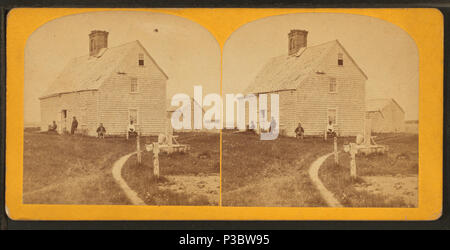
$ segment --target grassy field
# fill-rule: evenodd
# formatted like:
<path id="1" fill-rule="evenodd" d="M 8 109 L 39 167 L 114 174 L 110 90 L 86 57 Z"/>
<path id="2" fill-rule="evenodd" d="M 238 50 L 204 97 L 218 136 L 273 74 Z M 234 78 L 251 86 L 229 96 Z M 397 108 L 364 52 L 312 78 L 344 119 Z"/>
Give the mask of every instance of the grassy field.
<path id="1" fill-rule="evenodd" d="M 23 203 L 44 204 L 129 204 L 127 199 L 112 177 L 111 169 L 113 162 L 123 155 L 135 150 L 134 142 L 119 138 L 110 138 L 103 140 L 90 137 L 72 136 L 62 136 L 54 134 L 44 134 L 27 130 L 24 134 L 23 194 Z"/>
<path id="2" fill-rule="evenodd" d="M 111 169 L 114 162 L 122 156 L 136 150 L 135 141 L 118 137 L 101 140 L 90 137 L 44 134 L 27 128 L 24 134 L 24 148 L 23 199 L 25 204 L 129 204 L 128 200 L 112 177 Z M 309 165 L 320 156 L 332 151 L 333 145 L 331 140 L 325 141 L 319 138 L 307 138 L 300 140 L 293 138 L 281 137 L 273 141 L 261 141 L 258 136 L 250 133 L 235 133 L 227 130 L 223 135 L 222 190 L 222 205 L 227 206 L 287 206 L 310 207 L 327 206 L 310 180 L 308 173 Z M 139 197 L 151 205 L 217 205 L 219 198 L 219 162 L 220 156 L 219 135 L 210 133 L 179 133 L 178 142 L 191 145 L 191 150 L 184 154 L 160 155 L 160 180 L 153 179 L 153 157 L 151 152 L 144 152 L 142 165 L 137 165 L 136 156 L 131 157 L 125 164 L 122 170 L 122 176 L 130 187 L 137 192 Z M 319 176 L 324 184 L 343 205 L 355 207 L 410 207 L 410 203 L 400 197 L 373 193 L 363 188 L 371 178 L 391 178 L 396 179 L 417 178 L 418 170 L 418 134 L 398 134 L 396 135 L 379 135 L 376 140 L 379 144 L 388 145 L 390 149 L 387 155 L 357 156 L 357 165 L 358 179 L 352 181 L 349 176 L 349 157 L 347 153 L 340 153 L 340 165 L 336 167 L 331 156 L 320 168 Z M 351 138 L 339 138 L 338 143 L 341 150 L 343 144 L 355 140 Z M 144 143 L 156 141 L 156 137 L 144 137 L 141 141 L 144 149 Z"/>
<path id="3" fill-rule="evenodd" d="M 331 140 L 325 141 L 319 138 L 306 138 L 302 141 L 294 138 L 282 137 L 272 141 L 261 141 L 259 137 L 250 133 L 241 133 L 223 132 L 222 191 L 222 205 L 227 206 L 287 206 L 310 207 L 325 206 L 324 202 L 310 180 L 308 173 L 309 166 L 317 157 L 332 151 L 333 146 Z"/>
<path id="4" fill-rule="evenodd" d="M 123 177 L 129 186 L 138 193 L 138 195 L 146 204 L 159 205 L 218 205 L 220 184 L 219 180 L 220 164 L 220 153 L 219 148 L 220 138 L 218 133 L 180 133 L 177 139 L 180 144 L 188 144 L 191 148 L 187 153 L 161 154 L 159 158 L 160 174 L 160 179 L 156 180 L 153 175 L 153 153 L 145 151 L 142 155 L 142 164 L 138 166 L 136 156 L 131 157 L 124 166 L 122 170 Z M 185 192 L 188 190 L 195 190 L 195 192 Z M 179 189 L 170 188 L 173 186 L 179 187 Z M 181 184 L 181 186 L 176 186 L 176 184 Z"/>
<path id="5" fill-rule="evenodd" d="M 65 136 L 41 133 L 31 129 L 27 129 L 24 134 L 24 152 L 23 197 L 24 203 L 31 204 L 130 204 L 127 198 L 113 178 L 112 173 L 113 163 L 122 156 L 136 150 L 136 141 L 118 137 L 110 137 L 103 140 L 91 137 L 73 136 Z M 131 188 L 135 189 L 147 204 L 184 205 L 194 204 L 203 205 L 210 204 L 211 200 L 202 195 L 182 193 L 169 189 L 158 190 L 156 185 L 169 184 L 172 180 L 164 176 L 187 176 L 192 175 L 199 176 L 206 175 L 205 180 L 209 181 L 208 175 L 212 174 L 217 176 L 217 183 L 204 183 L 205 186 L 214 184 L 217 203 L 219 198 L 219 134 L 184 133 L 180 136 L 179 141 L 190 145 L 192 149 L 189 153 L 160 157 L 160 164 L 162 177 L 158 183 L 148 178 L 153 170 L 151 153 L 143 153 L 143 165 L 136 166 L 136 157 L 129 158 L 122 171 L 123 176 Z M 156 141 L 157 137 L 143 137 L 141 141 L 142 150 L 145 142 Z M 146 192 L 149 187 L 153 192 Z"/>
<path id="6" fill-rule="evenodd" d="M 326 186 L 344 206 L 355 207 L 407 207 L 411 206 L 400 195 L 396 196 L 365 191 L 363 187 L 368 184 L 366 180 L 373 178 L 389 178 L 401 183 L 404 178 L 417 177 L 418 171 L 418 134 L 386 134 L 384 135 L 378 135 L 376 140 L 378 144 L 389 146 L 389 153 L 381 155 L 361 156 L 356 156 L 357 172 L 358 177 L 355 181 L 350 178 L 350 158 L 348 153 L 340 153 L 339 161 L 340 165 L 335 166 L 333 157 L 329 157 L 324 163 L 319 171 L 319 177 Z"/>

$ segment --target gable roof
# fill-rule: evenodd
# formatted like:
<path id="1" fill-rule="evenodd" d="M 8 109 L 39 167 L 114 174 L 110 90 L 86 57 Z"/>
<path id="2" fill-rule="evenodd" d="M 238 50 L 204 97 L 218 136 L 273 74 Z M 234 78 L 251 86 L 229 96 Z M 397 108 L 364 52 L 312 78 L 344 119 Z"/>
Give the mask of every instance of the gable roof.
<path id="1" fill-rule="evenodd" d="M 300 49 L 297 53 L 291 56 L 285 55 L 276 57 L 269 60 L 269 61 L 257 75 L 255 79 L 246 90 L 246 93 L 263 93 L 284 90 L 296 89 L 300 83 L 308 77 L 317 68 L 324 58 L 331 50 L 335 46 L 340 46 L 349 57 L 363 75 L 367 78 L 363 71 L 358 67 L 354 61 L 343 47 L 338 40 L 334 40 L 325 43 Z"/>
<path id="2" fill-rule="evenodd" d="M 371 99 L 366 101 L 366 111 L 369 112 L 380 112 L 387 106 L 392 103 L 394 103 L 404 114 L 404 111 L 402 107 L 392 98 L 388 98 L 384 99 L 378 98 L 380 99 Z"/>
<path id="3" fill-rule="evenodd" d="M 75 58 L 70 61 L 56 79 L 51 83 L 49 88 L 44 93 L 40 99 L 63 93 L 67 93 L 90 90 L 97 90 L 107 78 L 116 70 L 123 58 L 127 56 L 129 51 L 138 46 L 142 47 L 146 53 L 166 77 L 167 79 L 167 76 L 145 49 L 138 40 L 118 46 L 100 50 L 97 56 L 91 56 L 87 55 Z"/>

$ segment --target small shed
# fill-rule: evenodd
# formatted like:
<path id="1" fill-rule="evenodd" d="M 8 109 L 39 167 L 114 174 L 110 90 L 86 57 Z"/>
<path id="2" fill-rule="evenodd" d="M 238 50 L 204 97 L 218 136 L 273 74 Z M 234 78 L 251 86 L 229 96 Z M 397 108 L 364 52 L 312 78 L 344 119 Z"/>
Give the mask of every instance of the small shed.
<path id="1" fill-rule="evenodd" d="M 377 133 L 382 133 L 405 132 L 405 112 L 401 106 L 392 98 L 386 99 L 372 99 L 367 101 L 367 105 L 366 109 L 368 118 L 371 120 L 371 124 L 372 132 Z"/>

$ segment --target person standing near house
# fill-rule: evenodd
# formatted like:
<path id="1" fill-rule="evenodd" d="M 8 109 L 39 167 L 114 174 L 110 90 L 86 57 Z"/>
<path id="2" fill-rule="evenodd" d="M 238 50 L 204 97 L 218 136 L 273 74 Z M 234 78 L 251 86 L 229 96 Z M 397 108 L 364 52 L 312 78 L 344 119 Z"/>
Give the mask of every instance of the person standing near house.
<path id="1" fill-rule="evenodd" d="M 76 131 L 78 126 L 78 122 L 75 116 L 73 118 L 71 129 L 71 134 L 73 135 Z"/>
<path id="2" fill-rule="evenodd" d="M 105 133 L 106 135 L 106 130 L 104 126 L 103 127 L 103 123 L 100 123 L 99 127 L 97 129 L 98 138 L 104 138 Z"/>
<path id="3" fill-rule="evenodd" d="M 298 125 L 296 129 L 295 130 L 296 138 L 299 139 L 303 139 L 304 137 L 304 130 L 302 126 L 301 127 L 301 123 L 298 123 Z"/>
<path id="4" fill-rule="evenodd" d="M 269 133 L 272 133 L 273 134 L 276 129 L 276 126 L 277 124 L 275 119 L 272 115 L 271 123 L 270 121 Z"/>

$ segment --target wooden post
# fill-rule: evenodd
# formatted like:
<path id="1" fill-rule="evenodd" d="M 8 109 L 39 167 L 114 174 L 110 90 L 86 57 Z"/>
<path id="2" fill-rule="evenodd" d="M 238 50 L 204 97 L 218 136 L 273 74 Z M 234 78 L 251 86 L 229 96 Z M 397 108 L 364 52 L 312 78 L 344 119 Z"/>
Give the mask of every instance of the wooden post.
<path id="1" fill-rule="evenodd" d="M 324 134 L 324 139 L 326 142 L 327 138 L 327 129 L 326 127 Z"/>
<path id="2" fill-rule="evenodd" d="M 141 156 L 140 141 L 140 133 L 137 133 L 136 137 L 137 149 L 137 160 L 139 165 L 140 165 L 142 160 Z"/>
<path id="3" fill-rule="evenodd" d="M 350 153 L 351 157 L 350 168 L 350 174 L 351 178 L 355 179 L 357 177 L 356 168 L 356 158 L 357 148 L 355 143 L 350 143 Z"/>
<path id="4" fill-rule="evenodd" d="M 158 178 L 159 180 L 159 144 L 157 143 L 153 143 L 153 173 L 157 180 Z"/>
<path id="5" fill-rule="evenodd" d="M 334 155 L 335 165 L 338 165 L 339 163 L 338 151 L 337 142 L 337 137 L 334 137 Z"/>
<path id="6" fill-rule="evenodd" d="M 367 146 L 371 144 L 371 120 L 367 118 L 366 117 L 364 124 L 364 144 L 367 145 Z"/>

